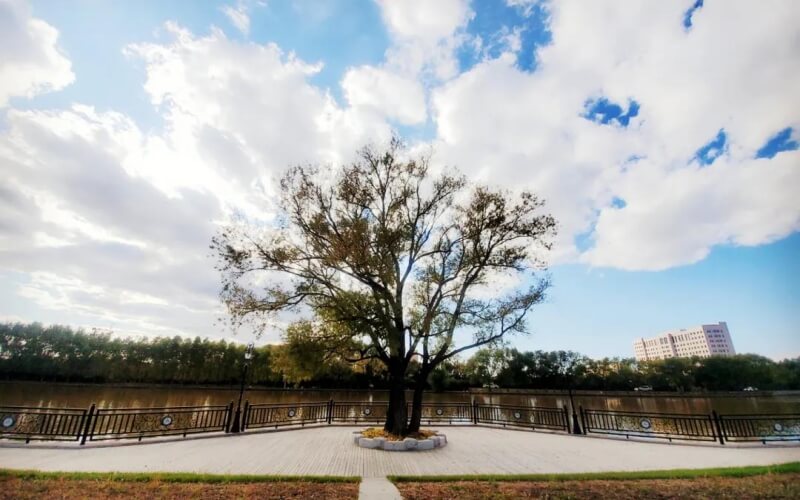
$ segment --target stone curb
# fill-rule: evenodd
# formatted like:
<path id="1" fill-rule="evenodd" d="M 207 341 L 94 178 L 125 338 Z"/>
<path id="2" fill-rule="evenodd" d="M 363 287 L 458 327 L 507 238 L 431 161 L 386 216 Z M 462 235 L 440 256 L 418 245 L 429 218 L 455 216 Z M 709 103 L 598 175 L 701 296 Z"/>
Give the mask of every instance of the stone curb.
<path id="1" fill-rule="evenodd" d="M 361 435 L 361 431 L 354 431 L 353 436 L 354 444 L 366 449 L 381 449 L 387 451 L 419 451 L 429 450 L 446 446 L 447 442 L 446 434 L 438 434 L 427 439 L 420 440 L 413 438 L 406 438 L 401 441 L 389 441 L 382 437 L 372 438 L 368 438 Z"/>

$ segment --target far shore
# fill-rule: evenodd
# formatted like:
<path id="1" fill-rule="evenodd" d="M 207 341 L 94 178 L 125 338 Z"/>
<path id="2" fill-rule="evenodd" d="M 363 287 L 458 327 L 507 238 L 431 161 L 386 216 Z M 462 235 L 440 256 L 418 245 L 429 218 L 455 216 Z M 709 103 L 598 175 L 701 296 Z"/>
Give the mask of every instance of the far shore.
<path id="1" fill-rule="evenodd" d="M 646 397 L 695 398 L 724 398 L 739 397 L 743 398 L 766 397 L 787 397 L 800 396 L 800 390 L 748 391 L 697 391 L 693 392 L 651 391 L 577 390 L 571 391 L 574 396 Z M 132 389 L 153 389 L 166 390 L 170 389 L 193 390 L 238 390 L 238 384 L 223 385 L 213 384 L 194 384 L 126 383 L 80 382 L 25 380 L 5 380 L 0 380 L 0 384 L 12 385 L 21 383 L 30 384 L 95 387 L 114 387 Z M 486 388 L 470 388 L 465 390 L 429 391 L 429 393 L 474 395 L 491 394 L 552 395 L 566 395 L 570 392 L 565 389 Z M 270 387 L 254 385 L 247 385 L 247 391 L 300 393 L 307 392 L 343 392 L 388 393 L 388 389 L 372 388 L 320 388 Z"/>

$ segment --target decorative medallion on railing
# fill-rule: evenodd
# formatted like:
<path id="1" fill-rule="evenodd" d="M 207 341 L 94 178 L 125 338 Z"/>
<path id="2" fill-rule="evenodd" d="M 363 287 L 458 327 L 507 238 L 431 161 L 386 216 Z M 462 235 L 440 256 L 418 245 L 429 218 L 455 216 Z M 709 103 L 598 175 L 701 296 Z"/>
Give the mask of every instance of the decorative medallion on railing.
<path id="1" fill-rule="evenodd" d="M 362 422 L 379 423 L 385 419 L 388 411 L 388 402 L 382 401 L 345 401 L 341 402 L 333 402 L 331 410 L 331 421 L 338 423 L 357 423 Z"/>
<path id="2" fill-rule="evenodd" d="M 41 408 L 17 406 L 0 406 L 0 437 L 15 439 L 34 440 L 78 440 L 82 434 L 88 411 L 84 409 L 58 408 Z"/>
<path id="3" fill-rule="evenodd" d="M 712 416 L 705 414 L 676 414 L 633 412 L 621 412 L 602 410 L 585 409 L 581 408 L 581 419 L 584 432 L 601 434 L 625 436 L 626 438 L 635 437 L 660 438 L 671 440 L 675 439 L 680 440 L 711 441 L 718 440 L 719 436 L 716 430 Z"/>
<path id="4" fill-rule="evenodd" d="M 548 407 L 533 407 L 506 405 L 475 405 L 475 419 L 476 423 L 499 425 L 506 426 L 526 427 L 532 429 L 559 430 L 568 431 L 568 419 L 564 408 Z"/>
<path id="5" fill-rule="evenodd" d="M 421 421 L 428 424 L 437 422 L 444 423 L 467 423 L 473 420 L 471 404 L 465 403 L 441 403 L 433 404 L 423 403 L 421 407 Z M 409 404 L 407 410 L 409 415 L 411 414 L 413 407 Z"/>
<path id="6" fill-rule="evenodd" d="M 92 420 L 89 428 L 88 437 L 90 441 L 111 439 L 132 438 L 141 439 L 147 437 L 174 435 L 181 435 L 185 436 L 189 434 L 226 431 L 231 414 L 231 405 L 177 407 L 159 408 L 121 408 L 99 409 Z"/>
<path id="7" fill-rule="evenodd" d="M 247 404 L 244 416 L 244 429 L 250 428 L 277 427 L 289 425 L 297 425 L 302 426 L 313 423 L 324 423 L 328 422 L 329 402 L 317 402 L 316 403 L 294 404 L 257 404 L 253 405 Z"/>
<path id="8" fill-rule="evenodd" d="M 728 441 L 760 441 L 765 443 L 769 441 L 783 441 L 800 440 L 800 414 L 767 414 L 765 415 L 720 415 L 719 419 L 724 438 Z"/>
<path id="9" fill-rule="evenodd" d="M 14 417 L 10 416 L 4 416 L 2 420 L 2 427 L 5 429 L 9 429 L 15 425 L 16 421 Z"/>

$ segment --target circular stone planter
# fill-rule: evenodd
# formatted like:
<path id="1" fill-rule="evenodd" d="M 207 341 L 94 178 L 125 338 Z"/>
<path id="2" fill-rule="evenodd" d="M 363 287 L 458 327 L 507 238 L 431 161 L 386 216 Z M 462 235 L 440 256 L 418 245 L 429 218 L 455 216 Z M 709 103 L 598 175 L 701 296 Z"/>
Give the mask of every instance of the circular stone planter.
<path id="1" fill-rule="evenodd" d="M 401 441 L 390 441 L 382 437 L 372 438 L 368 438 L 363 436 L 360 431 L 353 431 L 353 437 L 354 443 L 362 448 L 375 449 L 381 449 L 387 451 L 405 451 L 430 450 L 436 448 L 444 447 L 447 443 L 446 435 L 442 434 L 437 434 L 429 438 L 420 440 L 413 438 L 406 438 Z"/>

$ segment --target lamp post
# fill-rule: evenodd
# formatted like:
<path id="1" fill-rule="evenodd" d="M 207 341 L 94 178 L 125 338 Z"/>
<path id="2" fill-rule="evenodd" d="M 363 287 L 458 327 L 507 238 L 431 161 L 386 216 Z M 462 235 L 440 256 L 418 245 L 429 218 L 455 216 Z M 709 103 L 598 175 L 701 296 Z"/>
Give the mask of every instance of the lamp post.
<path id="1" fill-rule="evenodd" d="M 253 356 L 254 343 L 250 342 L 247 346 L 244 355 L 244 361 L 239 395 L 237 407 L 232 425 L 230 431 L 232 433 L 238 433 L 242 430 L 240 425 L 241 417 L 241 406 L 249 363 Z"/>
<path id="2" fill-rule="evenodd" d="M 573 386 L 574 382 L 573 378 L 574 374 L 571 369 L 567 369 L 563 364 L 559 371 L 568 389 L 568 396 L 572 413 L 571 417 L 572 423 L 570 430 L 572 434 L 583 434 L 579 423 L 574 400 L 573 397 Z"/>

